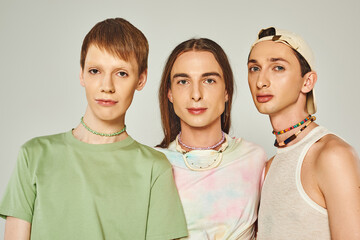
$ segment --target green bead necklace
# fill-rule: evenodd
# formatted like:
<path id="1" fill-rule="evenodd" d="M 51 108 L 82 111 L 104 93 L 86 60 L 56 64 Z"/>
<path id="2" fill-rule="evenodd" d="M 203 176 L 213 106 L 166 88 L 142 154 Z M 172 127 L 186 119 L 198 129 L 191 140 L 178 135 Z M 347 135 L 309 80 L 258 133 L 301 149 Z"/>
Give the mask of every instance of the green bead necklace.
<path id="1" fill-rule="evenodd" d="M 108 137 L 116 136 L 119 135 L 125 131 L 126 131 L 126 126 L 125 124 L 124 128 L 117 132 L 109 134 L 104 133 L 100 133 L 96 131 L 93 130 L 86 125 L 83 120 L 83 117 L 81 117 L 81 124 L 90 132 L 96 135 Z"/>

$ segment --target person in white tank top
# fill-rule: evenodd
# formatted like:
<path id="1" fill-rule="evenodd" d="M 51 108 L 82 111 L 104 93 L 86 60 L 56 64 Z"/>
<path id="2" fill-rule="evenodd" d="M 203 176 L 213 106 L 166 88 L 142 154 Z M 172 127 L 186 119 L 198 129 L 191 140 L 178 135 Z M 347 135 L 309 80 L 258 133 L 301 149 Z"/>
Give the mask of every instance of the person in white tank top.
<path id="1" fill-rule="evenodd" d="M 248 81 L 254 103 L 260 113 L 269 115 L 276 141 L 274 145 L 278 147 L 277 154 L 267 162 L 264 182 L 261 194 L 258 223 L 258 232 L 257 239 L 322 239 L 360 239 L 360 178 L 359 157 L 353 148 L 343 140 L 314 122 L 316 118 L 312 116 L 316 111 L 316 107 L 313 88 L 317 80 L 312 52 L 310 48 L 302 38 L 293 33 L 271 27 L 260 31 L 258 38 L 254 43 L 251 48 L 248 60 Z"/>

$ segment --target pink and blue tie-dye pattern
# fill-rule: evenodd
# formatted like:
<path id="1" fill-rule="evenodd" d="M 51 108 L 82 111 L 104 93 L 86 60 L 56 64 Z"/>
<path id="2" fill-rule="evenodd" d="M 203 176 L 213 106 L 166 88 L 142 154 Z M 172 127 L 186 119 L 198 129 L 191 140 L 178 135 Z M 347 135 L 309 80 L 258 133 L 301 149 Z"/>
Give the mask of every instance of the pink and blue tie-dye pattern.
<path id="1" fill-rule="evenodd" d="M 228 146 L 223 153 L 223 159 L 219 167 L 205 171 L 199 172 L 188 169 L 184 163 L 182 154 L 176 150 L 176 141 L 172 142 L 168 149 L 159 149 L 164 152 L 173 166 L 175 180 L 185 212 L 190 236 L 186 239 L 254 239 L 254 223 L 257 218 L 257 212 L 260 195 L 260 189 L 266 156 L 262 148 L 252 143 L 239 139 L 233 139 L 227 136 Z M 187 154 L 188 159 L 193 161 L 200 158 L 204 158 L 206 154 L 214 154 L 214 150 L 204 150 L 201 154 L 197 151 L 192 151 Z"/>

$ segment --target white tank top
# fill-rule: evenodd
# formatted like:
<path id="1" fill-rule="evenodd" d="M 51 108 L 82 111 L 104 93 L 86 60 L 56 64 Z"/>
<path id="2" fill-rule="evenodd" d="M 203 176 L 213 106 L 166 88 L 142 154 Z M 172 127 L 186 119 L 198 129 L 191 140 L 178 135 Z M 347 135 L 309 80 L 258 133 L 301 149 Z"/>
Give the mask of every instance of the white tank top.
<path id="1" fill-rule="evenodd" d="M 324 240 L 331 239 L 328 218 L 327 210 L 315 203 L 305 192 L 301 183 L 301 169 L 304 158 L 309 149 L 313 144 L 324 136 L 331 133 L 323 127 L 318 126 L 300 141 L 293 145 L 285 148 L 279 148 L 268 172 L 262 190 L 258 221 L 258 240 L 270 239 L 279 240 L 287 239 L 298 240 Z"/>

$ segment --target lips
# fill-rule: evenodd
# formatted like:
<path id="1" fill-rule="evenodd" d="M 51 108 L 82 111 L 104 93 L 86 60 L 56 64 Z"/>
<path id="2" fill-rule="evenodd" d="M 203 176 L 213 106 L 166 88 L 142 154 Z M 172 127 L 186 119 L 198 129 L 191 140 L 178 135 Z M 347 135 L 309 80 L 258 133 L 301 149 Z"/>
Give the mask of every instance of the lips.
<path id="1" fill-rule="evenodd" d="M 265 103 L 269 101 L 273 98 L 273 95 L 267 95 L 263 94 L 265 95 L 257 95 L 256 98 L 259 103 Z"/>
<path id="2" fill-rule="evenodd" d="M 114 106 L 117 102 L 117 101 L 109 99 L 95 99 L 95 100 L 97 103 L 98 104 L 102 106 Z"/>
<path id="3" fill-rule="evenodd" d="M 206 108 L 187 108 L 188 112 L 194 115 L 198 115 L 203 113 L 208 109 Z"/>

